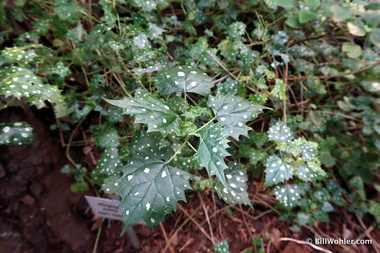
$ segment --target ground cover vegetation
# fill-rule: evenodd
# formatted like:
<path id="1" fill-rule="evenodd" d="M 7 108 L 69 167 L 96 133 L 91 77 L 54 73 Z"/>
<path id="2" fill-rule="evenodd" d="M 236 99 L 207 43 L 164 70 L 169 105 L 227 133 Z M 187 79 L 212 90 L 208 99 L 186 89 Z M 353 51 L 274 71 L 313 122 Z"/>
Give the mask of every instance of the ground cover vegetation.
<path id="1" fill-rule="evenodd" d="M 329 223 L 329 213 L 343 208 L 377 227 L 380 223 L 379 182 L 380 126 L 380 56 L 380 5 L 375 1 L 279 0 L 216 1 L 212 0 L 164 1 L 152 0 L 142 1 L 108 0 L 92 1 L 35 1 L 15 0 L 0 4 L 1 48 L 0 94 L 8 100 L 0 109 L 5 109 L 19 98 L 34 109 L 49 108 L 54 111 L 55 121 L 49 127 L 60 134 L 69 162 L 61 171 L 73 176 L 76 181 L 71 187 L 75 193 L 90 189 L 98 194 L 120 196 L 124 230 L 143 219 L 149 228 L 157 225 L 176 210 L 179 201 L 186 201 L 186 194 L 192 191 L 215 193 L 224 203 L 251 206 L 257 192 L 248 191 L 252 181 L 261 186 L 259 190 L 277 198 L 275 209 L 280 210 L 279 219 L 292 222 L 294 230 L 306 225 L 312 227 L 315 222 Z M 33 130 L 27 122 L 0 123 L 0 145 L 29 145 L 33 137 Z M 95 146 L 96 168 L 87 167 L 71 157 L 71 147 L 79 144 Z M 224 240 L 214 248 L 218 252 L 228 252 L 228 244 Z M 86 136 L 77 135 L 80 128 L 85 129 Z"/>

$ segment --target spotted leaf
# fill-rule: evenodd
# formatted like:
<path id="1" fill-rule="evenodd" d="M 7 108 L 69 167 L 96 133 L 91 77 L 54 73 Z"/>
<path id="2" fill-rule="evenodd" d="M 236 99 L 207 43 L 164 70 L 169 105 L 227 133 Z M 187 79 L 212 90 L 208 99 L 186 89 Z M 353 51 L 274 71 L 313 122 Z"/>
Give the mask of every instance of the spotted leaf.
<path id="1" fill-rule="evenodd" d="M 291 208 L 295 207 L 298 203 L 298 201 L 301 197 L 300 193 L 300 189 L 298 185 L 297 185 L 285 184 L 287 185 L 276 186 L 274 190 L 275 190 L 276 199 L 283 205 L 287 208 Z"/>
<path id="2" fill-rule="evenodd" d="M 123 233 L 128 226 L 133 225 L 139 220 L 144 220 L 149 228 L 164 220 L 165 216 L 171 212 L 176 210 L 177 202 L 181 200 L 186 201 L 184 191 L 191 188 L 188 181 L 191 175 L 181 170 L 175 168 L 166 164 L 160 160 L 147 157 L 143 158 L 133 158 L 123 170 L 123 176 L 115 181 L 113 178 L 114 188 L 102 188 L 108 193 L 117 193 L 122 199 L 119 208 L 123 211 L 123 215 L 122 219 L 124 223 Z"/>
<path id="3" fill-rule="evenodd" d="M 306 181 L 310 181 L 323 178 L 326 176 L 326 172 L 317 164 L 314 162 L 309 162 L 305 165 L 300 165 L 296 173 L 299 178 Z"/>
<path id="4" fill-rule="evenodd" d="M 123 108 L 123 114 L 131 115 L 135 115 L 135 123 L 140 123 L 147 124 L 148 128 L 148 132 L 160 132 L 166 135 L 172 132 L 179 133 L 179 128 L 178 115 L 174 111 L 169 108 L 162 99 L 156 98 L 146 91 L 141 89 L 137 89 L 136 93 L 134 98 L 125 98 L 121 100 L 114 100 L 104 99 L 109 103 L 116 106 Z"/>
<path id="5" fill-rule="evenodd" d="M 198 150 L 195 156 L 197 160 L 202 167 L 205 167 L 210 177 L 215 174 L 224 187 L 228 187 L 226 179 L 224 174 L 224 170 L 228 168 L 224 161 L 224 157 L 231 155 L 225 149 L 229 147 L 227 143 L 228 141 L 224 133 L 223 127 L 218 124 L 210 124 L 210 125 L 199 131 L 200 142 Z"/>
<path id="6" fill-rule="evenodd" d="M 270 186 L 284 181 L 294 176 L 294 170 L 292 166 L 291 166 L 275 155 L 272 155 L 267 159 L 265 172 L 266 172 L 266 182 L 267 186 Z"/>
<path id="7" fill-rule="evenodd" d="M 119 137 L 117 133 L 117 131 L 114 126 L 108 125 L 95 125 L 91 126 L 91 132 L 94 137 L 95 137 L 95 141 L 94 144 L 102 148 L 107 148 L 111 147 L 114 148 L 118 147 L 119 143 Z"/>
<path id="8" fill-rule="evenodd" d="M 96 169 L 100 174 L 110 175 L 114 175 L 116 173 L 120 170 L 122 165 L 120 160 L 119 157 L 118 151 L 116 148 L 112 147 L 111 148 L 107 148 L 101 156 L 100 155 Z"/>
<path id="9" fill-rule="evenodd" d="M 131 144 L 131 155 L 138 157 L 144 157 L 148 156 L 156 159 L 165 160 L 169 159 L 172 156 L 173 152 L 170 148 L 170 143 L 164 140 L 160 134 L 155 132 L 148 133 L 143 131 L 136 134 Z"/>
<path id="10" fill-rule="evenodd" d="M 300 146 L 302 153 L 302 159 L 305 161 L 311 161 L 315 159 L 317 153 L 313 146 L 309 143 L 305 143 Z"/>
<path id="11" fill-rule="evenodd" d="M 227 169 L 224 172 L 226 176 L 227 184 L 226 188 L 217 178 L 214 188 L 220 198 L 226 202 L 230 204 L 243 204 L 251 206 L 251 203 L 247 193 L 248 186 L 247 185 L 247 178 L 246 174 L 241 165 L 234 162 L 230 162 Z"/>
<path id="12" fill-rule="evenodd" d="M 35 50 L 30 48 L 30 46 L 27 46 L 23 47 L 18 47 L 6 48 L 2 50 L 1 56 L 3 56 L 8 62 L 15 63 L 19 64 L 20 66 L 24 66 L 29 63 L 32 62 L 37 55 L 35 52 Z"/>
<path id="13" fill-rule="evenodd" d="M 19 99 L 25 97 L 30 105 L 35 105 L 39 109 L 45 106 L 45 101 L 55 104 L 65 104 L 63 96 L 61 95 L 61 91 L 55 86 L 51 85 L 43 84 L 39 77 L 36 76 L 31 70 L 22 68 L 18 68 L 14 67 L 10 71 L 9 75 L 3 80 L 3 84 L 0 88 L 0 93 L 4 94 L 6 97 L 13 96 L 17 97 Z"/>
<path id="14" fill-rule="evenodd" d="M 290 143 L 293 139 L 294 138 L 294 134 L 287 125 L 280 121 L 279 121 L 268 129 L 268 139 L 271 141 L 278 141 L 286 143 Z"/>
<path id="15" fill-rule="evenodd" d="M 240 135 L 248 136 L 248 132 L 251 128 L 245 125 L 248 121 L 257 116 L 257 114 L 262 112 L 265 107 L 260 105 L 254 104 L 247 100 L 243 98 L 236 96 L 229 96 L 219 95 L 215 97 L 211 96 L 209 98 L 208 105 L 214 112 L 218 120 L 224 127 L 226 135 L 231 136 L 236 139 L 238 139 Z"/>
<path id="16" fill-rule="evenodd" d="M 24 122 L 17 122 L 13 123 L 5 124 L 0 124 L 0 145 L 7 145 L 9 146 L 14 145 L 18 145 L 16 146 L 31 144 L 33 136 L 32 130 L 31 126 Z"/>
<path id="17" fill-rule="evenodd" d="M 189 66 L 180 66 L 163 71 L 158 74 L 156 78 L 157 82 L 157 87 L 160 91 L 160 95 L 168 95 L 172 94 L 176 92 L 187 92 L 199 94 L 205 96 L 209 94 L 213 85 L 212 83 L 212 79 L 204 73 L 197 69 Z"/>
<path id="18" fill-rule="evenodd" d="M 224 240 L 219 242 L 218 243 L 214 245 L 216 246 L 214 248 L 215 252 L 220 253 L 230 253 L 229 245 L 227 240 Z"/>

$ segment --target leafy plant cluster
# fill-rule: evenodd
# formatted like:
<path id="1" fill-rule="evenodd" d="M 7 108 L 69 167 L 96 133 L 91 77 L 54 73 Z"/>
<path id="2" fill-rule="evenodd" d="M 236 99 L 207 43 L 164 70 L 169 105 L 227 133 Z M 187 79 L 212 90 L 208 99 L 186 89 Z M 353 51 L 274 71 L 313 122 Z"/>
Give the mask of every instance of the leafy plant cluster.
<path id="1" fill-rule="evenodd" d="M 186 201 L 186 191 L 213 189 L 226 203 L 252 206 L 248 188 L 250 180 L 263 181 L 266 192 L 275 196 L 282 211 L 281 219 L 296 220 L 299 225 L 312 224 L 317 220 L 329 222 L 328 214 L 338 206 L 345 207 L 362 217 L 368 213 L 379 219 L 378 193 L 380 136 L 379 89 L 379 4 L 360 1 L 346 1 L 342 6 L 339 1 L 251 0 L 242 2 L 205 0 L 169 1 L 148 0 L 144 1 L 99 0 L 88 6 L 76 1 L 62 0 L 50 1 L 17 1 L 0 5 L 0 24 L 4 27 L 0 35 L 1 50 L 0 94 L 10 99 L 1 109 L 8 107 L 17 98 L 38 109 L 48 106 L 54 109 L 57 124 L 50 127 L 71 136 L 66 140 L 70 145 L 83 140 L 73 140 L 78 127 L 85 124 L 92 144 L 98 149 L 99 157 L 96 168 L 87 168 L 69 157 L 73 166 L 65 166 L 62 171 L 73 175 L 78 182 L 71 188 L 79 193 L 90 186 L 99 187 L 106 193 L 120 195 L 125 228 L 141 219 L 150 227 L 164 220 L 165 216 L 176 209 L 178 201 Z M 25 121 L 0 125 L 0 145 L 24 145 L 31 142 L 32 129 Z M 27 31 L 18 25 L 26 23 L 33 27 Z M 364 190 L 370 186 L 375 195 Z"/>

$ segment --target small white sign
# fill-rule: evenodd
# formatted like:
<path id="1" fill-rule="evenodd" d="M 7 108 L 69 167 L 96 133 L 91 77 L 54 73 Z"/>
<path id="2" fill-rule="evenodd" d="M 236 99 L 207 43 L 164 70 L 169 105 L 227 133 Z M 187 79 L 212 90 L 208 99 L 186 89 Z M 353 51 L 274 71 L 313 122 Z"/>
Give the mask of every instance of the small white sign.
<path id="1" fill-rule="evenodd" d="M 91 208 L 95 216 L 116 220 L 122 220 L 122 211 L 118 209 L 120 202 L 116 200 L 107 199 L 89 196 L 85 196 L 86 201 L 87 201 Z"/>

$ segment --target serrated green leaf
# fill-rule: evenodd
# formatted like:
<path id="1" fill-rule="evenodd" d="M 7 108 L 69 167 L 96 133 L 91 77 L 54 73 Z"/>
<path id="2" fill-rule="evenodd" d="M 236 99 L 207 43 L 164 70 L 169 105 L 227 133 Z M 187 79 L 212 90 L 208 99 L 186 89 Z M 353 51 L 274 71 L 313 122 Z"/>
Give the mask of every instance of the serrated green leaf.
<path id="1" fill-rule="evenodd" d="M 275 155 L 271 155 L 267 160 L 265 165 L 266 181 L 267 186 L 270 186 L 284 181 L 291 178 L 294 174 L 294 170 L 292 166 L 291 166 Z"/>
<path id="2" fill-rule="evenodd" d="M 218 95 L 215 97 L 209 95 L 208 105 L 214 112 L 214 113 L 221 125 L 224 125 L 224 130 L 227 136 L 231 136 L 238 140 L 239 135 L 248 136 L 248 132 L 251 128 L 245 125 L 248 121 L 257 116 L 257 114 L 261 113 L 265 107 L 260 105 L 254 104 L 247 100 L 237 96 L 228 96 Z"/>
<path id="3" fill-rule="evenodd" d="M 280 79 L 276 79 L 275 81 L 275 85 L 272 90 L 271 93 L 274 97 L 285 100 L 287 99 L 286 92 L 286 84 Z"/>
<path id="4" fill-rule="evenodd" d="M 300 165 L 296 173 L 299 178 L 306 181 L 311 181 L 325 177 L 326 175 L 325 171 L 318 165 L 316 163 L 312 162 L 308 162 L 307 165 Z"/>
<path id="5" fill-rule="evenodd" d="M 212 116 L 210 112 L 207 108 L 198 106 L 191 106 L 190 110 L 186 111 L 183 115 L 184 116 L 190 120 L 194 121 L 195 119 L 203 114 L 208 115 L 211 117 L 213 117 Z"/>
<path id="6" fill-rule="evenodd" d="M 224 161 L 224 157 L 230 155 L 226 150 L 229 146 L 227 145 L 228 141 L 224 133 L 223 127 L 218 124 L 211 124 L 199 131 L 200 142 L 198 150 L 195 156 L 196 159 L 202 167 L 205 167 L 210 177 L 215 174 L 217 177 L 224 186 L 227 187 L 227 182 L 224 174 L 224 170 L 228 168 Z"/>
<path id="7" fill-rule="evenodd" d="M 283 205 L 287 208 L 292 208 L 298 205 L 298 201 L 301 197 L 300 192 L 301 194 L 300 187 L 297 185 L 285 184 L 287 185 L 276 186 L 274 190 L 275 190 L 276 199 Z"/>
<path id="8" fill-rule="evenodd" d="M 163 160 L 167 160 L 172 156 L 173 152 L 170 148 L 170 143 L 166 142 L 159 133 L 153 132 L 148 133 L 143 131 L 139 133 L 135 134 L 134 138 L 131 143 L 131 156 L 142 157 L 144 158 L 148 156 L 152 158 Z"/>
<path id="9" fill-rule="evenodd" d="M 290 143 L 293 139 L 294 138 L 294 134 L 286 124 L 285 124 L 281 121 L 277 121 L 277 123 L 270 127 L 268 131 L 268 140 L 273 141 L 277 141 L 286 143 Z"/>
<path id="10" fill-rule="evenodd" d="M 119 143 L 119 137 L 115 128 L 115 127 L 108 125 L 94 125 L 92 126 L 91 127 L 91 132 L 95 139 L 95 140 L 94 144 L 99 147 L 103 148 L 107 148 L 111 147 L 115 148 L 118 147 Z"/>
<path id="11" fill-rule="evenodd" d="M 380 204 L 374 201 L 371 201 L 371 203 L 368 211 L 375 217 L 378 223 L 380 222 Z"/>
<path id="12" fill-rule="evenodd" d="M 31 105 L 35 105 L 39 109 L 45 106 L 45 101 L 56 104 L 65 104 L 63 96 L 62 97 L 61 92 L 56 86 L 43 84 L 39 77 L 36 76 L 31 70 L 22 68 L 12 68 L 11 73 L 3 80 L 3 84 L 0 88 L 0 93 L 4 93 L 5 97 L 14 96 L 19 99 L 23 97 L 27 98 L 27 102 Z"/>
<path id="13" fill-rule="evenodd" d="M 10 63 L 16 63 L 20 65 L 20 66 L 24 66 L 33 61 L 37 55 L 35 52 L 36 51 L 30 47 L 32 46 L 25 46 L 23 47 L 18 47 L 6 48 L 2 50 L 1 55 L 2 56 Z"/>
<path id="14" fill-rule="evenodd" d="M 310 143 L 306 143 L 301 145 L 300 146 L 302 153 L 302 159 L 305 161 L 310 161 L 314 160 L 317 154 L 317 152 L 314 148 Z"/>
<path id="15" fill-rule="evenodd" d="M 329 217 L 327 213 L 323 211 L 318 211 L 314 213 L 314 217 L 321 222 L 328 222 L 330 221 Z"/>
<path id="16" fill-rule="evenodd" d="M 199 94 L 205 96 L 209 94 L 213 86 L 212 79 L 205 73 L 201 72 L 201 71 L 190 66 L 179 66 L 174 68 L 168 69 L 159 73 L 156 78 L 157 82 L 157 87 L 160 91 L 160 95 L 168 95 L 172 94 L 176 92 L 187 92 Z"/>
<path id="17" fill-rule="evenodd" d="M 131 115 L 135 116 L 135 123 L 140 123 L 147 124 L 148 128 L 148 132 L 161 132 L 164 136 L 172 132 L 179 133 L 179 128 L 178 115 L 168 107 L 162 99 L 156 98 L 146 91 L 141 89 L 138 89 L 135 94 L 135 98 L 125 98 L 121 100 L 113 100 L 105 99 L 108 103 L 122 108 L 124 114 Z"/>
<path id="18" fill-rule="evenodd" d="M 214 249 L 216 253 L 230 253 L 228 241 L 226 240 L 222 240 L 224 241 L 221 241 L 216 244 L 215 245 Z"/>
<path id="19" fill-rule="evenodd" d="M 79 14 L 78 9 L 79 11 L 79 6 L 73 1 L 60 0 L 56 0 L 55 3 L 54 8 L 57 14 L 61 20 L 75 21 L 80 18 Z"/>
<path id="20" fill-rule="evenodd" d="M 32 127 L 28 124 L 24 122 L 14 122 L 16 123 L 0 124 L 0 145 L 5 145 L 9 146 L 14 145 L 18 146 L 31 144 L 33 138 Z"/>
<path id="21" fill-rule="evenodd" d="M 188 189 L 192 189 L 188 181 L 191 175 L 181 170 L 175 168 L 166 164 L 162 160 L 153 159 L 148 157 L 148 159 L 144 158 L 134 158 L 123 170 L 124 175 L 118 180 L 114 184 L 117 190 L 112 192 L 123 198 L 118 208 L 123 211 L 123 215 L 122 219 L 124 223 L 123 233 L 129 225 L 134 225 L 139 219 L 144 220 L 149 228 L 164 220 L 165 215 L 169 214 L 171 211 L 175 211 L 177 206 L 177 202 L 181 200 L 186 202 L 186 198 L 184 192 Z M 103 188 L 107 192 L 111 192 L 111 189 Z"/>
<path id="22" fill-rule="evenodd" d="M 246 181 L 247 183 L 247 178 L 246 174 L 241 165 L 231 161 L 228 165 L 228 169 L 224 171 L 227 181 L 227 187 L 225 187 L 217 178 L 214 188 L 218 195 L 220 199 L 223 199 L 226 203 L 233 204 L 242 204 L 252 206 L 249 198 L 247 192 L 248 187 Z"/>
<path id="23" fill-rule="evenodd" d="M 108 147 L 100 157 L 97 165 L 96 170 L 98 170 L 100 174 L 111 175 L 115 175 L 121 168 L 122 164 L 119 158 L 119 154 L 117 149 L 113 147 L 109 148 Z"/>

